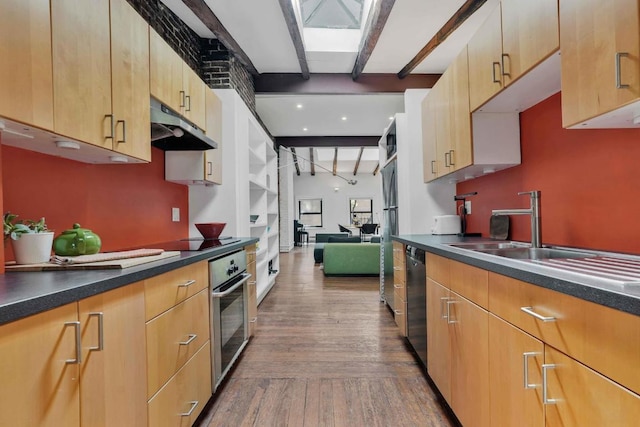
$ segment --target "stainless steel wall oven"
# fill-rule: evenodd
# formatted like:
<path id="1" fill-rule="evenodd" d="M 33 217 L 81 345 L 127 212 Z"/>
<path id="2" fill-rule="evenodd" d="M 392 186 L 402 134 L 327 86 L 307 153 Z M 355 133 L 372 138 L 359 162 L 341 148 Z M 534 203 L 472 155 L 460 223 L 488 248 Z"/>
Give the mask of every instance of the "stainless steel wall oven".
<path id="1" fill-rule="evenodd" d="M 246 252 L 243 250 L 209 261 L 211 300 L 211 315 L 212 377 L 212 383 L 214 391 L 218 387 L 248 342 L 248 298 L 247 283 L 251 275 L 246 272 Z"/>

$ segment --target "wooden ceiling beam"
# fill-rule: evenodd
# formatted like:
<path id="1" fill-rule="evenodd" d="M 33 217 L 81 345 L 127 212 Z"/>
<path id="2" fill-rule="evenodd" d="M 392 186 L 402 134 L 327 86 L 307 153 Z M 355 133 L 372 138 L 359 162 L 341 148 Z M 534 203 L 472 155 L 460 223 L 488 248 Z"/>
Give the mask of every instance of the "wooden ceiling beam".
<path id="1" fill-rule="evenodd" d="M 313 147 L 309 147 L 310 168 L 310 172 L 313 177 L 315 174 L 315 165 L 314 158 Z"/>
<path id="2" fill-rule="evenodd" d="M 443 26 L 419 52 L 397 75 L 401 79 L 408 77 L 413 69 L 414 69 L 434 50 L 445 41 L 447 37 L 453 33 L 460 25 L 486 2 L 486 0 L 467 0 L 452 16 Z"/>
<path id="3" fill-rule="evenodd" d="M 395 0 L 381 0 L 375 3 L 375 8 L 374 12 L 369 14 L 369 18 L 366 25 L 365 36 L 362 40 L 360 45 L 358 54 L 351 75 L 352 79 L 355 80 L 359 78 L 363 71 L 377 43 L 395 2 Z"/>
<path id="4" fill-rule="evenodd" d="M 310 74 L 309 70 L 302 38 L 299 27 L 291 0 L 278 0 L 293 44 L 296 52 L 301 71 L 301 75 L 304 80 L 308 80 L 310 78 Z"/>
<path id="5" fill-rule="evenodd" d="M 206 3 L 205 0 L 182 0 L 185 5 L 201 20 L 208 29 L 212 31 L 218 40 L 244 65 L 249 73 L 255 76 L 259 75 L 259 73 L 248 56 L 223 25 Z"/>
<path id="6" fill-rule="evenodd" d="M 297 176 L 300 176 L 300 168 L 298 162 L 297 155 L 295 149 L 296 148 L 291 148 L 291 152 L 292 154 L 295 167 Z"/>
<path id="7" fill-rule="evenodd" d="M 373 176 L 374 176 L 378 173 L 380 166 L 379 161 L 377 165 L 376 166 L 376 167 L 373 172 Z"/>
<path id="8" fill-rule="evenodd" d="M 336 176 L 337 174 L 337 165 L 338 153 L 338 149 L 337 146 L 334 150 L 333 169 L 333 176 Z"/>
<path id="9" fill-rule="evenodd" d="M 356 176 L 361 160 L 364 150 L 365 147 L 361 147 L 356 161 L 353 173 L 354 176 Z"/>
<path id="10" fill-rule="evenodd" d="M 355 94 L 378 93 L 403 93 L 407 89 L 420 89 L 433 87 L 441 75 L 437 74 L 412 74 L 403 79 L 399 78 L 397 74 L 373 73 L 362 74 L 356 82 L 351 78 L 351 74 L 329 73 L 312 73 L 307 81 L 298 73 L 263 73 L 258 76 L 254 76 L 254 85 L 256 94 L 267 93 L 302 94 Z"/>
<path id="11" fill-rule="evenodd" d="M 380 136 L 308 136 L 306 137 L 275 137 L 276 146 L 295 147 L 372 147 L 377 147 L 379 142 Z"/>

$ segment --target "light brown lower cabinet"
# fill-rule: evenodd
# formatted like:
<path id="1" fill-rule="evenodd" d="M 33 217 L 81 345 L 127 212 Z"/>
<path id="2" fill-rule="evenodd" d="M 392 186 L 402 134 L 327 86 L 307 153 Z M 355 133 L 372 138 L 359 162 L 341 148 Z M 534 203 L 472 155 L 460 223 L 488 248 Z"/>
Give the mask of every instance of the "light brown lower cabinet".
<path id="1" fill-rule="evenodd" d="M 249 336 L 254 336 L 256 332 L 258 318 L 257 311 L 256 264 L 256 245 L 251 245 L 244 248 L 247 252 L 247 273 L 251 275 L 247 285 L 248 295 L 248 317 L 249 325 L 248 330 Z"/>
<path id="2" fill-rule="evenodd" d="M 622 387 L 557 350 L 546 345 L 545 356 L 546 384 L 543 384 L 543 396 L 548 401 L 545 405 L 547 426 L 606 426 L 627 427 L 638 426 L 640 418 L 640 396 Z M 628 367 L 628 369 L 638 369 L 637 365 Z"/>
<path id="3" fill-rule="evenodd" d="M 447 314 L 447 303 L 450 299 L 450 291 L 446 288 L 430 278 L 427 278 L 427 370 L 432 379 L 447 402 L 451 403 L 451 352 L 450 335 Z"/>
<path id="4" fill-rule="evenodd" d="M 492 314 L 489 314 L 489 356 L 490 418 L 492 426 L 504 426 L 539 427 L 544 426 L 544 410 L 542 400 L 542 376 L 541 371 L 544 360 L 544 343 Z"/>
<path id="5" fill-rule="evenodd" d="M 211 362 L 210 343 L 208 340 L 198 351 L 149 401 L 148 406 L 149 426 L 158 427 L 184 427 L 192 425 L 211 396 Z"/>
<path id="6" fill-rule="evenodd" d="M 144 313 L 144 299 L 143 284 L 139 282 L 7 324 L 0 327 L 0 376 L 2 383 L 0 390 L 0 426 L 143 426 L 147 424 L 146 399 L 146 387 Z"/>

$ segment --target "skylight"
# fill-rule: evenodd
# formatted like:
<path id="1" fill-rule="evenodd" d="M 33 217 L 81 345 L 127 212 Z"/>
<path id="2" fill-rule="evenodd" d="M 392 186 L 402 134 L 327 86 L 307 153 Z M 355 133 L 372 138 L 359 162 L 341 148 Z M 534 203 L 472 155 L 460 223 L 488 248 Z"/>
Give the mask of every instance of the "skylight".
<path id="1" fill-rule="evenodd" d="M 363 5 L 365 0 L 299 0 L 302 13 L 303 25 L 306 28 L 348 29 L 360 29 L 363 13 Z"/>

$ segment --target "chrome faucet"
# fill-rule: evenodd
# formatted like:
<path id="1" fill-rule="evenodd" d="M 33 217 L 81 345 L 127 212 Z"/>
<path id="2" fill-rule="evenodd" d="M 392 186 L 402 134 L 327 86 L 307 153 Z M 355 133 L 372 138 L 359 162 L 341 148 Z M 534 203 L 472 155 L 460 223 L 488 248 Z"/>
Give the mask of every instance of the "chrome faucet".
<path id="1" fill-rule="evenodd" d="M 541 231 L 540 208 L 540 191 L 534 190 L 536 191 L 519 192 L 518 195 L 530 195 L 530 209 L 500 209 L 492 210 L 492 215 L 530 215 L 531 219 L 531 246 L 534 248 L 539 248 L 542 246 L 541 241 Z"/>

